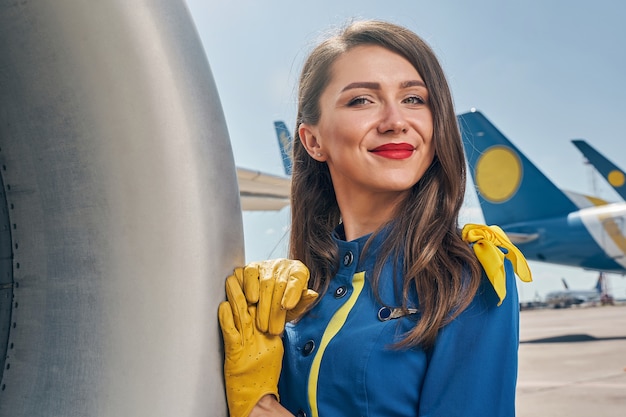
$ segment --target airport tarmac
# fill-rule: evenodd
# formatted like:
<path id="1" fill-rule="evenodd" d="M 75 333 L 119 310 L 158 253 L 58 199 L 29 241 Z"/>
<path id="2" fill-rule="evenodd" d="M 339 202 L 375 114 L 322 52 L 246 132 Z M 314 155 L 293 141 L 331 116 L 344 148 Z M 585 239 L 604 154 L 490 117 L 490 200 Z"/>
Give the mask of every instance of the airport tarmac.
<path id="1" fill-rule="evenodd" d="M 582 417 L 596 416 L 607 417 L 626 417 L 626 305 L 615 306 L 579 307 L 564 309 L 547 309 L 525 310 L 520 313 L 519 373 L 516 405 L 518 417 L 549 417 L 553 416 Z"/>

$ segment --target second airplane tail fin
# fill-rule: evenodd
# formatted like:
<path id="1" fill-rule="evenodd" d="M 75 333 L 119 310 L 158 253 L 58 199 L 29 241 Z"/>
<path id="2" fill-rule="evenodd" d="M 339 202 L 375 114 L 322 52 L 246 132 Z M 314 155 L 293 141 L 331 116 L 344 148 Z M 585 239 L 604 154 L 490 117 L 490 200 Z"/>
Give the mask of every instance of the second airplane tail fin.
<path id="1" fill-rule="evenodd" d="M 604 289 L 603 287 L 604 281 L 603 283 L 604 277 L 604 273 L 600 271 L 598 279 L 594 288 L 598 293 L 602 294 Z"/>
<path id="2" fill-rule="evenodd" d="M 572 140 L 572 142 L 581 152 L 589 162 L 602 176 L 625 201 L 626 199 L 626 174 L 612 162 L 583 140 L 577 139 L 579 140 Z"/>
<path id="3" fill-rule="evenodd" d="M 480 112 L 474 111 L 457 116 L 462 134 L 466 157 L 476 189 L 485 220 L 489 224 L 508 225 L 533 220 L 553 218 L 577 210 L 577 206 L 533 164 Z"/>
<path id="4" fill-rule="evenodd" d="M 292 160 L 291 155 L 293 139 L 285 123 L 281 121 L 275 121 L 274 124 L 275 129 L 280 149 L 285 173 L 287 176 L 291 176 L 292 172 Z"/>

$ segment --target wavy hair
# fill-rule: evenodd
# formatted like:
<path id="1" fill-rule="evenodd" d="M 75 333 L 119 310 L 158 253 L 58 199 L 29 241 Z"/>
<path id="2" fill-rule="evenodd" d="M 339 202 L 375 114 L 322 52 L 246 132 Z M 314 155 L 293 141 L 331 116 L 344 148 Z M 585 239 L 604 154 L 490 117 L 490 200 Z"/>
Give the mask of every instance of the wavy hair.
<path id="1" fill-rule="evenodd" d="M 300 141 L 298 127 L 303 123 L 315 125 L 320 121 L 320 97 L 331 79 L 333 63 L 342 54 L 360 45 L 377 45 L 403 56 L 413 65 L 426 84 L 433 121 L 433 140 L 435 156 L 429 168 L 397 207 L 393 220 L 376 231 L 372 237 L 385 228 L 391 228 L 374 266 L 373 288 L 376 294 L 381 270 L 386 258 L 403 256 L 402 307 L 406 308 L 412 287 L 417 291 L 421 317 L 412 330 L 397 344 L 397 348 L 419 346 L 427 348 L 433 345 L 439 330 L 469 305 L 480 283 L 481 268 L 469 246 L 461 238 L 458 225 L 458 215 L 464 198 L 466 178 L 464 153 L 451 95 L 443 70 L 431 48 L 413 32 L 403 27 L 383 21 L 370 20 L 351 23 L 336 35 L 322 42 L 308 56 L 301 73 L 298 92 L 298 107 L 293 149 L 293 170 L 291 196 L 291 231 L 288 256 L 302 261 L 311 271 L 310 287 L 321 293 L 325 292 L 338 267 L 339 261 L 338 250 L 332 238 L 332 232 L 342 220 L 327 165 L 310 157 Z"/>

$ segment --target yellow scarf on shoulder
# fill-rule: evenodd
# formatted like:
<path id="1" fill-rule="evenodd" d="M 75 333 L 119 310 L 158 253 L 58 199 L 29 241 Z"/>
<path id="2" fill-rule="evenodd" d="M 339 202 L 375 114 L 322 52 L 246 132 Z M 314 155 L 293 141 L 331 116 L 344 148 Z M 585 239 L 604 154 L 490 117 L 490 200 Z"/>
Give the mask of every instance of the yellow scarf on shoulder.
<path id="1" fill-rule="evenodd" d="M 511 261 L 516 275 L 524 282 L 532 282 L 532 276 L 529 267 L 525 258 L 519 250 L 509 239 L 501 228 L 497 226 L 490 226 L 474 224 L 466 224 L 462 230 L 462 236 L 463 240 L 469 243 L 473 243 L 472 247 L 486 274 L 497 294 L 500 300 L 497 306 L 500 306 L 506 295 L 506 277 L 504 265 L 504 259 L 507 258 Z M 500 248 L 507 249 L 506 255 Z"/>

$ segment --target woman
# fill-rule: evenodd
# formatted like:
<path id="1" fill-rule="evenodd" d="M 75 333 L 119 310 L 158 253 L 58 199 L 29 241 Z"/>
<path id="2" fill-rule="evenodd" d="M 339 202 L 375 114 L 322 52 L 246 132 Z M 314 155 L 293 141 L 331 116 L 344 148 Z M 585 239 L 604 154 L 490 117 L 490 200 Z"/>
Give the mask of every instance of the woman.
<path id="1" fill-rule="evenodd" d="M 227 300 L 219 309 L 226 350 L 225 377 L 231 415 L 366 416 L 513 416 L 517 365 L 518 329 L 518 301 L 511 258 L 521 279 L 531 279 L 524 258 L 498 228 L 470 225 L 460 234 L 457 219 L 464 198 L 465 162 L 451 96 L 444 74 L 432 50 L 415 33 L 384 21 L 355 22 L 314 49 L 305 63 L 300 79 L 292 177 L 290 258 L 299 260 L 310 269 L 309 287 L 321 297 L 307 290 L 307 270 L 297 261 L 280 260 L 250 265 L 227 280 Z M 285 322 L 308 309 L 300 319 L 286 325 L 281 344 L 279 336 Z"/>

